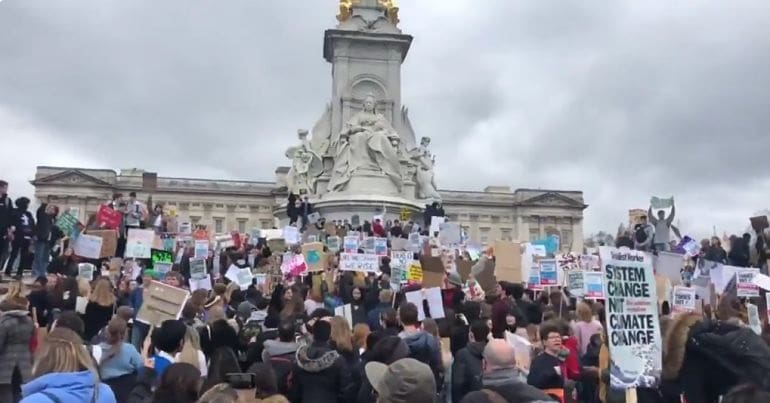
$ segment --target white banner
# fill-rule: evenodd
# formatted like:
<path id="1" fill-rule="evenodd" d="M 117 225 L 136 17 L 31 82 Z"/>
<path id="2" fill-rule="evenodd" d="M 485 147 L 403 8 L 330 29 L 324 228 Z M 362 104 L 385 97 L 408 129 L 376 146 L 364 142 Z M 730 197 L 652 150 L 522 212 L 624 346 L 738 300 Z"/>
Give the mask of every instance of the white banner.
<path id="1" fill-rule="evenodd" d="M 602 270 L 605 276 L 605 284 L 604 288 L 606 299 L 608 338 L 611 360 L 610 383 L 615 388 L 653 387 L 657 385 L 662 366 L 662 344 L 657 304 L 656 286 L 651 258 L 643 252 L 609 247 L 600 247 Z"/>
<path id="2" fill-rule="evenodd" d="M 372 254 L 371 254 L 340 253 L 339 268 L 342 271 L 354 271 L 370 273 L 374 273 L 379 271 L 379 256 Z"/>

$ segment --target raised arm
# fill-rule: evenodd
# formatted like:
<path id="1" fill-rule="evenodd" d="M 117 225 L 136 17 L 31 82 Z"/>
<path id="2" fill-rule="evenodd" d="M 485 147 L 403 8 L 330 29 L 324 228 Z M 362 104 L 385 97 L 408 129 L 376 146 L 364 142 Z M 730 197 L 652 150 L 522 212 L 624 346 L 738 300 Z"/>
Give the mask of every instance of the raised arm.
<path id="1" fill-rule="evenodd" d="M 648 219 L 652 225 L 657 225 L 658 220 L 657 219 L 653 214 L 652 205 L 651 205 L 648 210 L 648 211 L 647 215 Z"/>
<path id="2" fill-rule="evenodd" d="M 666 220 L 668 225 L 671 226 L 673 222 L 675 216 L 676 208 L 674 203 L 672 203 L 672 206 L 670 214 Z"/>

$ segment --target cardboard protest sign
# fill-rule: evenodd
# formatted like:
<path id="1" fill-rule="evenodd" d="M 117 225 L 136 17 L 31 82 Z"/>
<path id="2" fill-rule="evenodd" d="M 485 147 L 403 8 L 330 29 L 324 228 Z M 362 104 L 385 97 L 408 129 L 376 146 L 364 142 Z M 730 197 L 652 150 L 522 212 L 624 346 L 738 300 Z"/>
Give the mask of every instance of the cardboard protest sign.
<path id="1" fill-rule="evenodd" d="M 102 239 L 101 249 L 99 254 L 99 258 L 111 257 L 114 256 L 117 248 L 118 235 L 116 230 L 88 230 L 87 233 L 88 235 L 97 236 Z"/>
<path id="2" fill-rule="evenodd" d="M 422 248 L 422 243 L 420 234 L 416 232 L 414 232 L 409 234 L 408 238 L 408 242 L 407 249 L 411 251 L 417 253 L 418 251 L 419 253 Z"/>
<path id="3" fill-rule="evenodd" d="M 423 283 L 423 272 L 422 267 L 419 261 L 413 261 L 407 265 L 407 279 L 409 283 Z"/>
<path id="4" fill-rule="evenodd" d="M 339 236 L 328 236 L 326 240 L 326 244 L 329 250 L 333 252 L 336 252 L 340 250 L 340 246 L 341 240 Z"/>
<path id="5" fill-rule="evenodd" d="M 443 263 L 439 257 L 425 256 L 421 256 L 420 261 L 423 274 L 423 278 L 422 282 L 423 288 L 440 287 L 443 285 L 445 274 Z"/>
<path id="6" fill-rule="evenodd" d="M 742 268 L 737 270 L 735 275 L 736 281 L 737 296 L 740 298 L 747 297 L 745 298 L 759 297 L 759 288 L 753 281 L 754 276 L 759 273 L 759 269 Z"/>
<path id="7" fill-rule="evenodd" d="M 558 280 L 557 265 L 555 260 L 551 259 L 544 259 L 539 261 L 540 275 L 540 285 L 545 286 L 554 286 L 558 285 Z"/>
<path id="8" fill-rule="evenodd" d="M 330 222 L 328 222 L 324 224 L 324 231 L 327 235 L 328 236 L 337 236 L 337 227 L 334 223 Z"/>
<path id="9" fill-rule="evenodd" d="M 483 267 L 481 271 L 474 276 L 476 281 L 485 293 L 492 293 L 495 289 L 497 285 L 497 280 L 495 274 L 495 262 L 488 258 L 487 260 L 483 262 Z"/>
<path id="10" fill-rule="evenodd" d="M 314 242 L 312 243 L 306 243 L 302 245 L 302 252 L 309 271 L 312 272 L 325 270 L 326 265 L 326 261 L 323 244 L 319 242 Z"/>
<path id="11" fill-rule="evenodd" d="M 651 199 L 650 204 L 651 208 L 655 210 L 659 210 L 671 208 L 674 204 L 674 200 L 673 196 L 669 198 L 661 198 L 653 196 Z"/>
<path id="12" fill-rule="evenodd" d="M 444 222 L 439 225 L 439 241 L 441 245 L 447 246 L 454 245 L 458 245 L 462 243 L 461 236 L 461 228 L 459 223 L 453 222 Z"/>
<path id="13" fill-rule="evenodd" d="M 253 274 L 250 268 L 241 268 L 232 264 L 225 273 L 225 277 L 231 281 L 239 285 L 241 290 L 246 290 L 252 283 L 253 278 Z"/>
<path id="14" fill-rule="evenodd" d="M 470 275 L 472 266 L 473 266 L 473 262 L 466 260 L 461 260 L 457 259 L 455 263 L 457 271 L 460 276 L 463 283 L 467 281 Z"/>
<path id="15" fill-rule="evenodd" d="M 133 228 L 129 228 L 128 233 L 126 246 L 125 257 L 149 259 L 151 256 L 151 251 L 155 238 L 155 234 L 153 230 L 146 230 Z"/>
<path id="16" fill-rule="evenodd" d="M 301 243 L 315 242 L 319 240 L 320 232 L 315 226 L 308 226 L 301 234 Z"/>
<path id="17" fill-rule="evenodd" d="M 610 353 L 610 374 L 615 388 L 655 387 L 662 365 L 662 343 L 658 313 L 657 298 L 651 258 L 640 251 L 607 247 L 600 247 L 600 256 L 606 278 L 604 289 L 607 301 L 606 305 L 608 329 L 608 342 Z"/>
<path id="18" fill-rule="evenodd" d="M 142 305 L 137 314 L 136 320 L 157 327 L 161 325 L 163 321 L 179 319 L 182 310 L 189 297 L 189 292 L 183 289 L 174 287 L 157 281 L 151 281 L 149 285 L 145 285 L 143 301 Z"/>
<path id="19" fill-rule="evenodd" d="M 370 273 L 374 273 L 379 271 L 379 256 L 372 254 L 342 253 L 340 254 L 339 269 L 342 271 L 352 271 Z"/>
<path id="20" fill-rule="evenodd" d="M 94 273 L 96 269 L 95 265 L 88 263 L 78 263 L 78 278 L 87 279 L 89 282 L 94 280 Z"/>
<path id="21" fill-rule="evenodd" d="M 274 238 L 272 239 L 268 239 L 267 242 L 268 248 L 275 253 L 280 253 L 286 250 L 287 245 L 284 239 L 282 238 Z"/>
<path id="22" fill-rule="evenodd" d="M 94 235 L 80 234 L 73 242 L 73 250 L 75 255 L 91 259 L 98 259 L 101 257 L 102 243 L 102 238 Z"/>
<path id="23" fill-rule="evenodd" d="M 446 221 L 446 217 L 432 216 L 431 219 L 430 226 L 429 230 L 430 232 L 429 236 L 432 237 L 436 236 L 440 231 L 440 226 Z"/>
<path id="24" fill-rule="evenodd" d="M 677 313 L 681 313 L 694 312 L 696 308 L 696 291 L 693 287 L 675 286 L 674 285 L 672 293 L 672 305 L 671 303 L 672 312 Z"/>
<path id="25" fill-rule="evenodd" d="M 379 238 L 374 238 L 373 243 L 373 245 L 374 253 L 379 256 L 388 256 L 387 238 L 381 238 L 377 237 Z"/>
<path id="26" fill-rule="evenodd" d="M 494 245 L 495 263 L 496 263 L 495 274 L 498 281 L 506 281 L 514 283 L 520 283 L 523 281 L 521 267 L 522 262 L 521 255 L 521 244 L 507 241 L 496 241 Z"/>
<path id="27" fill-rule="evenodd" d="M 123 218 L 123 214 L 113 209 L 108 206 L 103 204 L 104 205 L 100 205 L 96 215 L 96 223 L 98 228 L 111 229 L 116 229 L 120 227 L 121 222 Z"/>
<path id="28" fill-rule="evenodd" d="M 751 217 L 750 221 L 752 228 L 756 231 L 762 231 L 770 227 L 770 223 L 767 215 L 764 215 L 760 216 Z"/>
<path id="29" fill-rule="evenodd" d="M 418 311 L 418 320 L 421 321 L 428 317 L 435 319 L 445 318 L 445 312 L 443 308 L 443 304 L 441 290 L 439 287 L 431 287 L 405 293 L 406 300 L 416 306 Z M 425 312 L 423 301 L 427 302 L 428 312 Z"/>
<path id="30" fill-rule="evenodd" d="M 194 247 L 194 259 L 204 259 L 208 257 L 209 249 L 209 240 L 195 240 Z"/>
<path id="31" fill-rule="evenodd" d="M 566 276 L 567 283 L 566 285 L 568 289 L 571 296 L 580 298 L 584 296 L 585 292 L 584 273 L 583 271 L 567 271 Z"/>
<path id="32" fill-rule="evenodd" d="M 359 248 L 359 240 L 358 236 L 352 236 L 348 235 L 350 236 L 345 236 L 344 241 L 344 247 L 343 249 L 345 253 L 357 253 Z"/>

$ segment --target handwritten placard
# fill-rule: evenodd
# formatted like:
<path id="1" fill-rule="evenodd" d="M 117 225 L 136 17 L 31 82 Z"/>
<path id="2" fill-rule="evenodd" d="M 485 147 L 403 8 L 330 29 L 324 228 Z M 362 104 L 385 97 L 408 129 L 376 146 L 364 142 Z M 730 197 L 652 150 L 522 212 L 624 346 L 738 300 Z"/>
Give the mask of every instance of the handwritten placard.
<path id="1" fill-rule="evenodd" d="M 372 254 L 342 253 L 341 252 L 340 257 L 339 267 L 341 271 L 352 271 L 370 273 L 374 273 L 379 271 L 379 256 Z"/>

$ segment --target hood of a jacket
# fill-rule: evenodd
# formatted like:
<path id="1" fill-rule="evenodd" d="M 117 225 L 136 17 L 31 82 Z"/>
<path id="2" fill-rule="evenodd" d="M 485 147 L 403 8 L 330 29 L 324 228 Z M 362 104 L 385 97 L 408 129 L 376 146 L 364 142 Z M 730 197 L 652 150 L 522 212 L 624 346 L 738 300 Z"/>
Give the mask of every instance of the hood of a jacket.
<path id="1" fill-rule="evenodd" d="M 277 340 L 268 340 L 264 342 L 264 351 L 271 357 L 294 353 L 297 351 L 298 347 L 297 343 L 293 342 L 284 342 Z"/>
<path id="2" fill-rule="evenodd" d="M 405 334 L 402 338 L 408 347 L 411 352 L 425 351 L 429 351 L 436 350 L 437 348 L 435 339 L 431 335 L 424 331 L 418 331 L 418 332 L 407 334 Z"/>
<path id="3" fill-rule="evenodd" d="M 483 358 L 483 351 L 486 345 L 486 342 L 472 342 L 467 344 L 467 349 L 470 354 L 476 358 L 481 359 Z"/>
<path id="4" fill-rule="evenodd" d="M 336 361 L 340 356 L 338 352 L 327 346 L 321 346 L 313 344 L 303 345 L 298 348 L 296 355 L 297 363 L 300 368 L 308 372 L 315 373 L 321 372 L 332 367 Z"/>
<path id="5" fill-rule="evenodd" d="M 702 320 L 702 316 L 695 314 L 685 314 L 678 317 L 669 325 L 669 329 L 664 340 L 663 348 L 666 353 L 666 358 L 663 362 L 662 369 L 662 378 L 668 380 L 673 380 L 677 379 L 685 358 L 685 352 L 690 330 L 693 326 Z"/>
<path id="6" fill-rule="evenodd" d="M 27 397 L 38 392 L 45 391 L 58 397 L 64 402 L 91 402 L 93 397 L 96 378 L 92 372 L 88 371 L 80 371 L 82 372 L 64 373 L 50 373 L 39 377 L 23 385 L 22 386 L 22 396 Z M 104 388 L 99 388 L 99 394 L 103 393 Z M 100 397 L 97 401 L 101 402 L 106 397 Z"/>

